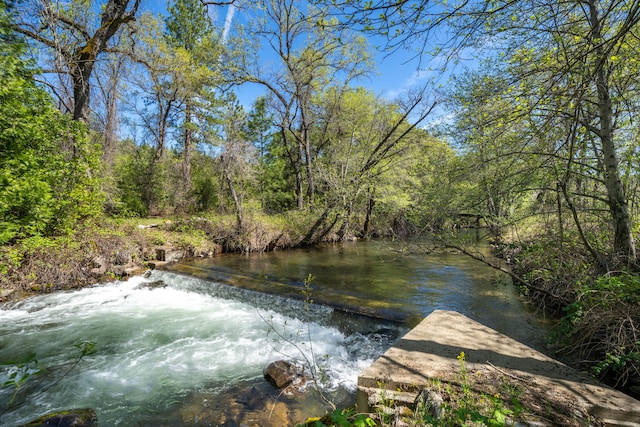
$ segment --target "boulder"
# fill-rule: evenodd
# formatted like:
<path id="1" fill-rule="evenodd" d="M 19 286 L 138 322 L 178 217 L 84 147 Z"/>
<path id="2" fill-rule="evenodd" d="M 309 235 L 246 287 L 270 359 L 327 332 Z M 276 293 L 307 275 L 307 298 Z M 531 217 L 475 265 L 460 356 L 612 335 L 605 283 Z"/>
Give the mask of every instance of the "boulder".
<path id="1" fill-rule="evenodd" d="M 307 378 L 304 373 L 304 368 L 286 360 L 279 360 L 269 364 L 263 371 L 264 378 L 271 384 L 278 389 L 290 389 L 290 391 L 298 391 L 306 384 Z"/>
<path id="2" fill-rule="evenodd" d="M 248 389 L 242 390 L 237 398 L 236 403 L 241 404 L 245 411 L 253 411 L 255 410 L 264 411 L 267 409 L 266 402 L 269 402 L 268 395 L 261 390 L 254 386 L 253 386 Z"/>
<path id="3" fill-rule="evenodd" d="M 92 427 L 97 426 L 97 415 L 93 409 L 86 408 L 84 409 L 75 409 L 48 414 L 33 421 L 22 427 L 43 427 L 47 426 L 66 427 Z"/>
<path id="4" fill-rule="evenodd" d="M 155 250 L 156 254 L 155 258 L 157 261 L 171 263 L 169 262 L 174 262 L 185 257 L 185 252 L 174 248 L 168 247 L 157 247 Z"/>
<path id="5" fill-rule="evenodd" d="M 415 404 L 415 408 L 421 408 L 429 414 L 432 418 L 438 419 L 442 417 L 443 413 L 444 400 L 441 394 L 436 392 L 436 391 L 425 388 L 420 393 L 416 399 Z"/>

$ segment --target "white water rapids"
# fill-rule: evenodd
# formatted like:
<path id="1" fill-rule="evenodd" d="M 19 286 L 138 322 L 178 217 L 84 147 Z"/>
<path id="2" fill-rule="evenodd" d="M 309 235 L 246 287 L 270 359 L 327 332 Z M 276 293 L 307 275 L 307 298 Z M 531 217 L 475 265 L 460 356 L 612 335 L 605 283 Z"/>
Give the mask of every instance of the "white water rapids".
<path id="1" fill-rule="evenodd" d="M 306 323 L 307 311 L 302 303 L 245 291 L 173 273 L 155 271 L 152 275 L 75 291 L 36 296 L 0 310 L 0 362 L 17 361 L 34 352 L 40 366 L 47 368 L 45 372 L 28 379 L 16 399 L 16 408 L 0 415 L 2 426 L 19 425 L 51 411 L 88 407 L 95 409 L 101 426 L 135 425 L 138 418 L 168 411 L 190 393 L 201 391 L 221 392 L 241 381 L 261 378 L 264 367 L 272 361 L 279 359 L 322 360 L 327 376 L 326 390 L 345 389 L 355 391 L 357 375 L 389 346 L 389 337 L 374 330 L 342 332 L 330 322 L 332 309 L 313 307 L 310 323 Z M 83 358 L 77 366 L 65 375 L 79 352 L 74 345 L 82 341 L 96 342 L 96 353 Z M 15 388 L 5 385 L 0 391 L 0 414 L 4 409 Z M 140 285 L 161 279 L 168 286 L 150 289 Z M 0 384 L 7 380 L 8 369 L 0 370 Z"/>

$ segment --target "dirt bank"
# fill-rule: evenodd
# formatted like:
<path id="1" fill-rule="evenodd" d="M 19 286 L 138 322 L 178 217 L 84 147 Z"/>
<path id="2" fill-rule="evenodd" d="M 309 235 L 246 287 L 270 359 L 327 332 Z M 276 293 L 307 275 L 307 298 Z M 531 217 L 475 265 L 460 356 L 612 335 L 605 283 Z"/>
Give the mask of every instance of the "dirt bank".
<path id="1" fill-rule="evenodd" d="M 167 220 L 148 219 L 139 221 L 111 222 L 77 231 L 70 237 L 46 239 L 32 239 L 17 245 L 0 247 L 0 294 L 0 302 L 23 298 L 30 294 L 72 289 L 120 279 L 143 272 L 161 263 L 172 262 L 185 257 L 212 257 L 224 252 L 261 252 L 294 247 L 297 240 L 286 230 L 264 224 L 257 224 L 243 233 L 238 233 L 231 223 L 217 222 L 202 218 Z"/>

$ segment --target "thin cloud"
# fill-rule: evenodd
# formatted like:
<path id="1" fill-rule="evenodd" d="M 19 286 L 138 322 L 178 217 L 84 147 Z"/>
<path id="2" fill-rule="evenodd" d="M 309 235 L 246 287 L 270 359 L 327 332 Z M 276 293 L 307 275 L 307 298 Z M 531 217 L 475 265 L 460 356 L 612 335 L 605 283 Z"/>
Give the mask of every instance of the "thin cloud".
<path id="1" fill-rule="evenodd" d="M 385 92 L 385 98 L 393 99 L 415 87 L 426 82 L 428 80 L 433 77 L 433 71 L 428 69 L 420 69 L 415 71 L 407 78 L 406 78 L 399 88 L 395 89 L 390 89 Z"/>
<path id="2" fill-rule="evenodd" d="M 227 13 L 225 19 L 222 35 L 222 41 L 223 45 L 226 45 L 231 27 L 236 8 L 235 4 L 233 2 L 228 6 Z"/>

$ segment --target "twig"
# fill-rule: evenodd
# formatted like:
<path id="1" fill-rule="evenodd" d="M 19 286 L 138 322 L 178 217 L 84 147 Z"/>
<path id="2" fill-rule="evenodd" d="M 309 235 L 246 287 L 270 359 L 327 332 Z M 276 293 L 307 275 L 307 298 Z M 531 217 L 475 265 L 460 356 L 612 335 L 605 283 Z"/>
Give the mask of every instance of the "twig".
<path id="1" fill-rule="evenodd" d="M 494 369 L 502 374 L 506 376 L 508 376 L 516 380 L 522 380 L 521 378 L 515 375 L 509 373 L 497 367 L 490 362 L 488 361 L 486 361 L 486 365 L 487 364 Z"/>

